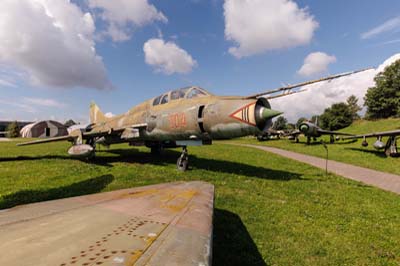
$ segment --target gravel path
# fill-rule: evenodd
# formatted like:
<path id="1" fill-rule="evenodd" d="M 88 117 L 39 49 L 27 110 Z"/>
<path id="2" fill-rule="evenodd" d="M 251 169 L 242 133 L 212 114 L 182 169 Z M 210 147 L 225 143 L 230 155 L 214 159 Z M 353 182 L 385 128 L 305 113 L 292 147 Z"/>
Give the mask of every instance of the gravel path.
<path id="1" fill-rule="evenodd" d="M 365 183 L 374 186 L 378 187 L 385 190 L 400 194 L 400 176 L 394 174 L 386 173 L 361 167 L 339 162 L 331 160 L 328 160 L 328 171 L 335 174 L 351 179 Z M 240 144 L 240 146 L 243 146 L 255 148 L 276 154 L 285 157 L 299 161 L 325 170 L 326 164 L 326 160 L 321 158 L 316 157 L 297 153 L 276 148 L 271 147 L 254 145 Z"/>

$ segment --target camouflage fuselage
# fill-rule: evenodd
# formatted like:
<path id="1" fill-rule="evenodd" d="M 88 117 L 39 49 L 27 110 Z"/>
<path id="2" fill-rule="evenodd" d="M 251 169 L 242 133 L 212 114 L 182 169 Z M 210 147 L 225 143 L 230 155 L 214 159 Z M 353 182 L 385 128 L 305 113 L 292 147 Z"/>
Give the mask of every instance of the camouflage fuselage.
<path id="1" fill-rule="evenodd" d="M 153 105 L 153 99 L 144 102 L 130 109 L 127 113 L 109 118 L 103 121 L 98 122 L 92 126 L 91 132 L 110 130 L 110 132 L 126 127 L 125 131 L 132 127 L 143 124 L 147 125 L 139 130 L 138 134 L 133 137 L 128 138 L 124 138 L 125 132 L 120 135 L 110 135 L 105 138 L 105 142 L 110 144 L 113 143 L 127 141 L 163 141 L 196 140 L 226 139 L 250 135 L 255 135 L 265 128 L 270 126 L 271 121 L 260 121 L 256 114 L 258 106 L 269 108 L 271 107 L 266 99 L 245 99 L 241 97 L 227 97 L 210 95 L 191 99 L 183 99 L 172 100 L 165 104 Z"/>

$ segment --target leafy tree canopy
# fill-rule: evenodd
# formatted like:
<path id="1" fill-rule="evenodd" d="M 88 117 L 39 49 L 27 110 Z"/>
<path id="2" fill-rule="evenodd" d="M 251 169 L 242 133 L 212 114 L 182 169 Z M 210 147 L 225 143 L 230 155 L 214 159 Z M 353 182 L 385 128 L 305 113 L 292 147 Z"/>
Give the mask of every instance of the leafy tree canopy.
<path id="1" fill-rule="evenodd" d="M 320 116 L 320 124 L 323 129 L 333 130 L 337 130 L 349 126 L 352 122 L 353 121 L 352 117 L 352 113 L 349 107 L 346 103 L 335 103 L 329 108 L 325 109 L 324 113 Z"/>
<path id="2" fill-rule="evenodd" d="M 366 117 L 370 119 L 387 118 L 393 116 L 400 116 L 400 60 L 398 60 L 392 64 L 384 69 L 384 71 L 376 75 L 376 77 L 374 78 L 376 86 L 369 88 L 364 98 L 365 102 L 364 104 L 367 108 Z"/>
<path id="3" fill-rule="evenodd" d="M 15 122 L 10 123 L 7 127 L 6 131 L 8 131 L 7 136 L 7 137 L 12 138 L 14 138 L 19 137 L 19 133 L 20 129 L 18 125 L 17 121 L 13 121 Z"/>
<path id="4" fill-rule="evenodd" d="M 362 109 L 358 104 L 358 99 L 355 95 L 351 95 L 346 101 L 348 106 L 349 106 L 350 112 L 351 110 L 353 120 L 360 119 L 360 115 L 359 117 L 358 112 L 362 110 Z"/>
<path id="5" fill-rule="evenodd" d="M 287 128 L 287 122 L 288 122 L 286 118 L 283 116 L 279 116 L 274 123 L 272 127 L 273 129 L 278 130 L 283 130 Z"/>
<path id="6" fill-rule="evenodd" d="M 78 124 L 76 122 L 71 119 L 67 120 L 64 124 L 66 127 L 68 127 Z"/>

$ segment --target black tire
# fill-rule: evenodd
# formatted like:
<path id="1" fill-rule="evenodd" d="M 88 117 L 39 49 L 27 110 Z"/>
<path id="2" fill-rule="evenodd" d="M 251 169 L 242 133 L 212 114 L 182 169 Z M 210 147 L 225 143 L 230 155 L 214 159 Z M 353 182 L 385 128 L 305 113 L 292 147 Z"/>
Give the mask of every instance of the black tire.
<path id="1" fill-rule="evenodd" d="M 177 161 L 177 169 L 180 171 L 186 171 L 188 168 L 188 160 L 186 159 L 182 159 L 184 158 L 179 157 Z"/>

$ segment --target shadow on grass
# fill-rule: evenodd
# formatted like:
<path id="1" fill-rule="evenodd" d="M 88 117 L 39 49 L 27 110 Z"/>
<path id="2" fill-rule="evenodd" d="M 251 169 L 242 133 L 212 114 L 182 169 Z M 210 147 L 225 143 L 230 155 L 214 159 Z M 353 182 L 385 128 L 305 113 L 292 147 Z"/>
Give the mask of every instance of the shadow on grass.
<path id="1" fill-rule="evenodd" d="M 288 180 L 299 179 L 304 180 L 301 176 L 301 174 L 284 171 L 265 168 L 237 162 L 218 160 L 198 157 L 194 155 L 190 155 L 189 160 L 191 168 L 202 169 L 214 172 L 233 174 L 238 174 L 246 176 L 273 180 L 290 181 Z M 87 163 L 91 163 L 102 166 L 109 167 L 113 167 L 113 163 L 125 163 L 148 164 L 162 166 L 171 165 L 175 165 L 177 159 L 180 155 L 180 152 L 173 150 L 164 150 L 161 155 L 153 155 L 149 152 L 142 152 L 135 149 L 113 149 L 107 150 L 98 151 L 96 157 L 90 160 L 80 160 L 81 161 Z M 33 157 L 28 156 L 9 158 L 0 158 L 0 162 L 11 161 L 23 161 L 49 159 L 58 159 L 79 160 L 70 157 L 57 155 L 53 156 L 49 155 Z"/>
<path id="2" fill-rule="evenodd" d="M 237 162 L 227 161 L 198 157 L 194 155 L 190 155 L 189 160 L 191 169 L 196 168 L 216 172 L 232 174 L 238 174 L 246 176 L 274 180 L 287 181 L 295 179 L 303 179 L 300 174 L 286 171 L 270 169 Z M 96 158 L 98 164 L 102 161 L 107 164 L 114 160 L 120 162 L 122 161 L 135 163 L 159 165 L 176 164 L 176 160 L 180 156 L 180 152 L 169 150 L 164 151 L 162 155 L 155 156 L 145 152 L 140 152 L 136 150 L 118 149 L 114 150 L 110 150 L 107 152 L 120 155 L 120 157 L 106 157 L 100 156 Z"/>
<path id="3" fill-rule="evenodd" d="M 324 140 L 325 144 L 330 145 L 345 145 L 357 142 L 357 140 L 336 140 L 332 143 L 330 143 L 330 140 Z M 292 143 L 297 144 L 302 144 L 311 146 L 316 145 L 320 145 L 322 144 L 321 139 L 317 139 L 316 141 L 311 141 L 309 145 L 306 141 L 300 141 L 297 143 L 293 141 L 292 142 Z"/>
<path id="4" fill-rule="evenodd" d="M 99 192 L 103 189 L 114 180 L 113 175 L 103 175 L 61 187 L 47 189 L 33 190 L 23 190 L 7 195 L 0 197 L 0 209 L 10 208 L 18 205 L 49 200 L 57 199 L 82 195 L 95 193 Z"/>
<path id="5" fill-rule="evenodd" d="M 370 150 L 359 148 L 350 147 L 346 147 L 345 149 L 350 150 L 362 152 L 369 153 L 377 156 L 382 158 L 386 158 L 387 156 L 383 150 L 382 151 L 374 150 Z"/>
<path id="6" fill-rule="evenodd" d="M 263 266 L 267 265 L 264 261 L 262 257 L 245 226 L 238 215 L 228 211 L 219 209 L 215 209 L 214 212 L 213 249 L 213 261 L 212 265 L 218 266 L 221 265 L 238 265 L 242 266 L 249 265 L 253 266 L 258 265 Z"/>

